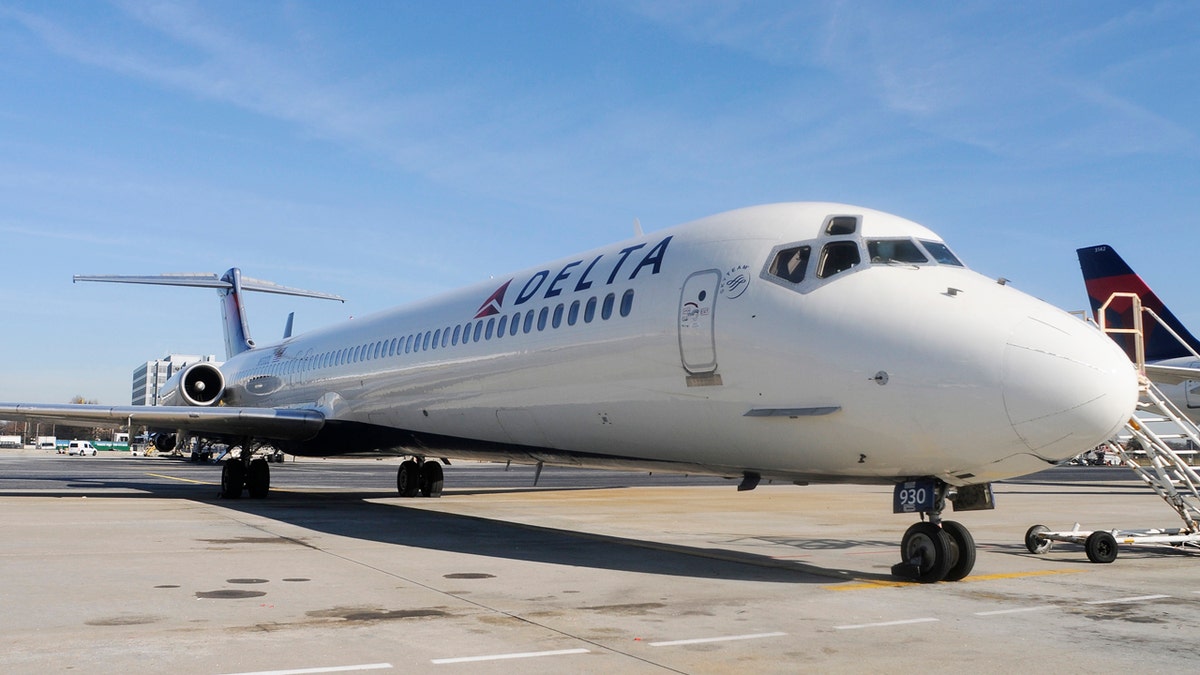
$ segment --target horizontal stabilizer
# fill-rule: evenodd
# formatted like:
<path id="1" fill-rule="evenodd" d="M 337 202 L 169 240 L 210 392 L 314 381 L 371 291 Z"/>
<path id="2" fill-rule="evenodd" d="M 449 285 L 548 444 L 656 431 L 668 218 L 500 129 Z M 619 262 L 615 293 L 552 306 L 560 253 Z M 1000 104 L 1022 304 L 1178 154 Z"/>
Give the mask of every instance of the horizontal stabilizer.
<path id="1" fill-rule="evenodd" d="M 343 298 L 337 295 L 288 287 L 271 282 L 243 277 L 239 268 L 232 268 L 222 275 L 199 273 L 184 273 L 153 275 L 75 275 L 72 281 L 108 282 L 210 288 L 216 289 L 221 301 L 227 359 L 255 346 L 250 334 L 242 292 L 251 291 L 338 301 L 344 302 Z"/>
<path id="2" fill-rule="evenodd" d="M 196 287 L 220 289 L 233 289 L 233 283 L 213 273 L 173 273 L 157 275 L 73 275 L 73 281 L 107 282 Z M 338 295 L 289 287 L 266 281 L 241 276 L 240 281 L 241 290 L 332 300 L 346 302 Z"/>

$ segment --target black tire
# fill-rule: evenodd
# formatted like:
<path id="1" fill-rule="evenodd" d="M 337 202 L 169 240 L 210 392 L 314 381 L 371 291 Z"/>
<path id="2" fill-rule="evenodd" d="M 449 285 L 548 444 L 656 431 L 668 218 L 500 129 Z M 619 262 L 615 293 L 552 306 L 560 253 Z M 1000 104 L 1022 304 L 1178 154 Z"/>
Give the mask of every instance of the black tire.
<path id="1" fill-rule="evenodd" d="M 957 556 L 944 578 L 945 581 L 958 581 L 968 576 L 972 570 L 976 560 L 976 546 L 972 536 L 966 527 L 956 521 L 943 521 L 942 529 L 950 538 L 952 546 L 957 549 Z"/>
<path id="2" fill-rule="evenodd" d="M 420 491 L 420 469 L 416 462 L 411 460 L 407 460 L 402 462 L 398 470 L 397 477 L 397 489 L 401 497 L 408 498 L 415 497 Z"/>
<path id="3" fill-rule="evenodd" d="M 1049 528 L 1040 524 L 1030 526 L 1025 535 L 1025 544 L 1029 552 L 1035 554 L 1044 554 L 1051 550 L 1053 544 L 1052 540 L 1038 536 L 1043 533 L 1048 532 Z"/>
<path id="4" fill-rule="evenodd" d="M 1116 539 L 1109 531 L 1095 531 L 1089 535 L 1085 542 L 1085 550 L 1088 558 L 1091 562 L 1104 564 L 1111 563 L 1117 558 L 1118 550 Z"/>
<path id="5" fill-rule="evenodd" d="M 952 566 L 956 561 L 952 559 L 953 545 L 949 534 L 936 525 L 926 522 L 919 522 L 910 527 L 903 537 L 901 546 L 902 562 L 916 565 L 915 579 L 922 583 L 933 583 L 944 579 Z"/>
<path id="6" fill-rule="evenodd" d="M 246 485 L 249 496 L 254 499 L 262 499 L 268 497 L 270 486 L 270 470 L 268 460 L 264 458 L 256 458 L 251 461 L 249 465 L 246 477 Z"/>
<path id="7" fill-rule="evenodd" d="M 441 496 L 444 484 L 444 474 L 440 462 L 436 461 L 427 461 L 422 464 L 420 468 L 420 491 L 422 496 L 436 498 Z"/>
<path id="8" fill-rule="evenodd" d="M 230 458 L 223 465 L 221 480 L 221 497 L 227 499 L 237 499 L 241 497 L 242 491 L 245 485 L 245 467 L 240 459 Z"/>

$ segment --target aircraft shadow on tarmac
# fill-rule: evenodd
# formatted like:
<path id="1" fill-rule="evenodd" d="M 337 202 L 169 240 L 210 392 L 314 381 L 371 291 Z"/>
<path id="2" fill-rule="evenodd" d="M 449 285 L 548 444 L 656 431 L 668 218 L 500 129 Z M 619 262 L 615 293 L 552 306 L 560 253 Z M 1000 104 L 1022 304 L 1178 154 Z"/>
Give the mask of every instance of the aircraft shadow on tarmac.
<path id="1" fill-rule="evenodd" d="M 800 584 L 827 584 L 842 580 L 894 580 L 890 575 L 832 569 L 733 550 L 687 546 L 523 524 L 481 517 L 437 512 L 393 502 L 373 502 L 380 494 L 340 493 L 336 495 L 286 493 L 273 495 L 266 501 L 234 500 L 213 500 L 223 507 L 284 522 L 314 531 L 399 546 L 419 548 L 511 560 L 597 569 L 711 579 Z"/>
<path id="2" fill-rule="evenodd" d="M 380 490 L 327 493 L 283 490 L 273 491 L 267 500 L 225 500 L 217 497 L 218 486 L 199 483 L 170 483 L 129 474 L 118 476 L 89 475 L 64 477 L 58 474 L 58 489 L 38 490 L 36 496 L 68 498 L 156 498 L 189 499 L 271 519 L 318 532 L 387 544 L 510 560 L 599 569 L 717 580 L 737 580 L 795 584 L 828 584 L 843 580 L 895 580 L 890 575 L 853 570 L 840 570 L 729 549 L 694 547 L 523 524 L 481 517 L 430 511 L 391 500 L 385 503 L 371 501 L 393 496 Z M 0 497 L 35 496 L 25 489 L 11 490 L 0 487 Z M 815 548 L 828 549 L 832 543 L 823 538 L 813 538 Z M 803 536 L 788 540 L 805 549 Z M 466 490 L 473 494 L 492 492 L 488 488 Z M 455 493 L 449 493 L 442 499 L 453 499 Z"/>

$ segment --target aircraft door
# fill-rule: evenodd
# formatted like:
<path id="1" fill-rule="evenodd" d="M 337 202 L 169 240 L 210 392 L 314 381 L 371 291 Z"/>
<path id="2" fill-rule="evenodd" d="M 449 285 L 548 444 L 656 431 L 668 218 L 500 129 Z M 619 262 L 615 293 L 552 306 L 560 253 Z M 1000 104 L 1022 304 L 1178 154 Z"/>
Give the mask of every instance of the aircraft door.
<path id="1" fill-rule="evenodd" d="M 715 372 L 717 365 L 715 342 L 714 311 L 721 275 L 718 270 L 712 269 L 693 273 L 686 280 L 682 290 L 679 311 L 679 341 L 682 363 L 685 369 L 692 374 L 703 374 Z"/>
<path id="2" fill-rule="evenodd" d="M 1183 382 L 1183 386 L 1185 391 L 1185 399 L 1187 408 L 1192 409 L 1200 408 L 1200 380 L 1191 380 Z"/>

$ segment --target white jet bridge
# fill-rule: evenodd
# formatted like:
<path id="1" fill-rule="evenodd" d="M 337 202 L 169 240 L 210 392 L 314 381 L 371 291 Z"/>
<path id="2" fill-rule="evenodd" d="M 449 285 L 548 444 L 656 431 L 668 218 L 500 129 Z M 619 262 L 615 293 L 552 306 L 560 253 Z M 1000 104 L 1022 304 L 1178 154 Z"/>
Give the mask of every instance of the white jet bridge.
<path id="1" fill-rule="evenodd" d="M 1188 440 L 1193 447 L 1200 448 L 1200 429 L 1145 376 L 1143 313 L 1148 314 L 1184 346 L 1188 344 L 1151 309 L 1143 306 L 1138 295 L 1131 293 L 1114 293 L 1098 312 L 1100 328 L 1109 334 L 1132 334 L 1135 346 L 1135 361 L 1139 375 L 1140 396 L 1137 415 L 1127 423 L 1123 434 L 1105 445 L 1106 451 L 1113 452 L 1177 513 L 1184 525 L 1178 528 L 1135 530 L 1083 530 L 1078 522 L 1071 531 L 1053 532 L 1044 525 L 1033 525 L 1025 534 L 1025 544 L 1030 553 L 1039 554 L 1049 551 L 1055 541 L 1082 544 L 1090 561 L 1097 563 L 1111 563 L 1117 558 L 1118 544 L 1168 546 L 1180 549 L 1200 549 L 1200 475 L 1167 440 Z M 1106 326 L 1105 315 L 1110 303 L 1119 298 L 1130 299 L 1133 311 L 1133 328 L 1113 328 Z M 1150 425 L 1171 431 L 1155 432 Z M 1199 360 L 1200 354 L 1186 347 Z"/>

